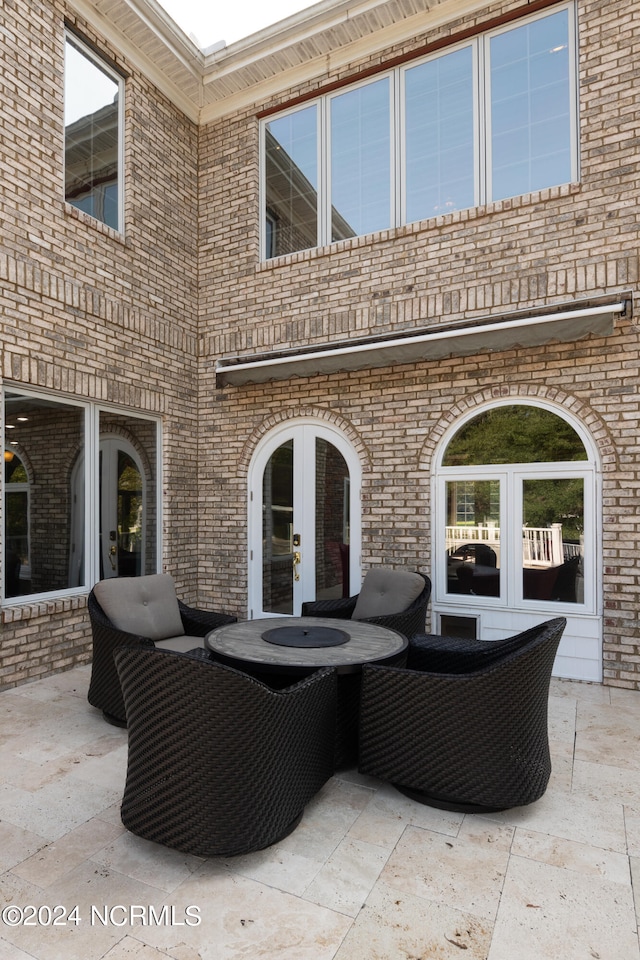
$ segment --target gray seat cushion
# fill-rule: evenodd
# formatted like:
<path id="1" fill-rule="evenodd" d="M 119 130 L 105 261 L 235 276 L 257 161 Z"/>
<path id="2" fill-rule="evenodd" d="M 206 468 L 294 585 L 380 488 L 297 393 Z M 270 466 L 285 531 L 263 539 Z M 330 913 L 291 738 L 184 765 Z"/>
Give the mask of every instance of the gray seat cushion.
<path id="1" fill-rule="evenodd" d="M 156 647 L 176 652 L 188 652 L 196 648 L 204 648 L 204 638 L 197 636 L 182 635 L 155 642 Z"/>
<path id="2" fill-rule="evenodd" d="M 352 619 L 363 619 L 400 613 L 407 609 L 425 588 L 425 580 L 417 573 L 394 570 L 389 568 L 376 568 L 367 572 L 352 615 Z"/>
<path id="3" fill-rule="evenodd" d="M 140 577 L 124 578 L 113 578 L 100 581 L 94 586 L 94 593 L 105 614 L 117 629 L 156 641 L 180 636 L 184 634 L 173 578 L 167 574 L 159 574 Z"/>

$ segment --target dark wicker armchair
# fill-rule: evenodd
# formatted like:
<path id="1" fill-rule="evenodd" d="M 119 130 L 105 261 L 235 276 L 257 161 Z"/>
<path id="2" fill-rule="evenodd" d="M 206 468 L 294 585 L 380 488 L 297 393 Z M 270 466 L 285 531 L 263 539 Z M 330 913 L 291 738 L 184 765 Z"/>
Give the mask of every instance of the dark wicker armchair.
<path id="1" fill-rule="evenodd" d="M 365 577 L 360 594 L 347 598 L 306 602 L 302 606 L 302 615 L 346 619 L 356 618 L 368 623 L 372 623 L 398 631 L 408 638 L 425 630 L 426 612 L 431 592 L 431 581 L 426 575 L 382 568 L 372 568 Z M 374 598 L 370 608 L 377 611 L 372 615 L 367 615 L 368 602 L 365 595 L 370 592 Z M 408 594 L 404 593 L 407 582 L 411 586 L 416 585 Z M 407 603 L 403 604 L 403 595 L 411 596 L 411 591 L 413 595 Z"/>
<path id="2" fill-rule="evenodd" d="M 410 797 L 436 807 L 469 812 L 498 810 L 528 804 L 543 796 L 551 773 L 547 726 L 548 695 L 553 662 L 567 620 L 558 617 L 503 641 L 488 642 L 442 637 L 418 636 L 411 640 L 407 668 L 364 665 L 361 698 L 359 771 L 390 782 Z"/>
<path id="3" fill-rule="evenodd" d="M 325 668 L 285 689 L 275 690 L 255 678 L 207 658 L 205 651 L 183 654 L 155 649 L 122 647 L 114 654 L 122 687 L 128 722 L 128 767 L 121 813 L 123 825 L 135 835 L 196 856 L 231 856 L 259 850 L 286 836 L 300 822 L 305 806 L 332 774 L 336 699 L 336 677 L 333 668 Z"/>
<path id="4" fill-rule="evenodd" d="M 198 610 L 187 606 L 176 598 L 173 580 L 169 575 L 164 574 L 133 578 L 116 578 L 99 582 L 89 594 L 88 607 L 93 639 L 92 671 L 88 695 L 89 703 L 101 710 L 107 722 L 126 727 L 125 708 L 113 657 L 116 649 L 125 644 L 152 647 L 158 645 L 165 648 L 185 651 L 203 645 L 203 637 L 210 631 L 227 623 L 236 622 L 236 617 L 217 612 Z M 110 617 L 99 602 L 98 597 L 109 604 Z"/>

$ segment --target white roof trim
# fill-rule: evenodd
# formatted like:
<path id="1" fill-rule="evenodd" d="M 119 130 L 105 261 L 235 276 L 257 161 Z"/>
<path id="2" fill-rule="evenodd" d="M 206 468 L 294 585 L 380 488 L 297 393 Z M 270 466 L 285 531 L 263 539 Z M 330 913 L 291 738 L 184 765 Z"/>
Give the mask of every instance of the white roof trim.
<path id="1" fill-rule="evenodd" d="M 310 376 L 348 370 L 357 370 L 413 362 L 423 359 L 437 360 L 449 356 L 461 356 L 490 351 L 540 345 L 554 341 L 571 342 L 589 335 L 606 336 L 613 332 L 615 316 L 625 314 L 626 300 L 616 302 L 497 320 L 477 320 L 440 329 L 436 327 L 418 334 L 391 338 L 371 338 L 352 343 L 343 342 L 334 346 L 311 347 L 297 351 L 282 351 L 261 356 L 222 358 L 216 362 L 216 385 L 220 386 L 288 379 L 295 376 Z"/>

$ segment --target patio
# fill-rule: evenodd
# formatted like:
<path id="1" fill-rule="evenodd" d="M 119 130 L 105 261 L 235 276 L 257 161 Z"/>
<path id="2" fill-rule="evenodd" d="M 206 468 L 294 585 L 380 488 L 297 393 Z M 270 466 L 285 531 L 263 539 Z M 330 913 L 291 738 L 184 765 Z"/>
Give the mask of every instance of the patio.
<path id="1" fill-rule="evenodd" d="M 554 768 L 547 794 L 533 806 L 485 816 L 446 813 L 417 805 L 389 787 L 349 771 L 334 777 L 308 807 L 299 828 L 284 841 L 260 853 L 227 860 L 201 860 L 142 841 L 124 830 L 118 817 L 126 766 L 126 731 L 108 726 L 86 699 L 90 667 L 83 667 L 0 694 L 0 859 L 3 905 L 77 908 L 64 925 L 53 925 L 45 908 L 31 925 L 9 926 L 14 914 L 4 912 L 0 938 L 0 960 L 160 960 L 168 957 L 177 960 L 430 960 L 515 960 L 639 960 L 638 929 L 632 881 L 640 875 L 640 693 L 566 681 L 551 681 L 550 730 Z M 201 924 L 194 926 L 188 907 L 198 907 Z"/>

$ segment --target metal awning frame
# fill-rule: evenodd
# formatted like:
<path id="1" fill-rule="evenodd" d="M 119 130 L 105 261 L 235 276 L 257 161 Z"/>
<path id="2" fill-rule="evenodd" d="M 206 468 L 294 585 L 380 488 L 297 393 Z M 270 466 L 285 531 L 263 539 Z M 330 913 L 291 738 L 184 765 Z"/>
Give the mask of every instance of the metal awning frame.
<path id="1" fill-rule="evenodd" d="M 615 317 L 627 316 L 630 308 L 630 296 L 624 295 L 612 301 L 560 308 L 546 313 L 531 311 L 524 315 L 479 319 L 462 323 L 437 326 L 414 333 L 362 339 L 262 354 L 222 358 L 216 362 L 216 385 L 220 387 L 314 375 L 415 362 L 422 359 L 434 359 L 545 344 L 553 341 L 570 342 L 589 335 L 604 336 L 613 332 Z"/>

